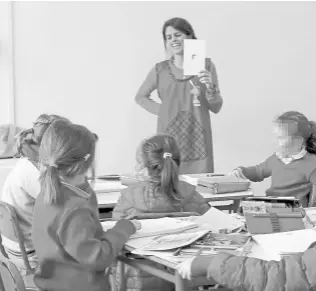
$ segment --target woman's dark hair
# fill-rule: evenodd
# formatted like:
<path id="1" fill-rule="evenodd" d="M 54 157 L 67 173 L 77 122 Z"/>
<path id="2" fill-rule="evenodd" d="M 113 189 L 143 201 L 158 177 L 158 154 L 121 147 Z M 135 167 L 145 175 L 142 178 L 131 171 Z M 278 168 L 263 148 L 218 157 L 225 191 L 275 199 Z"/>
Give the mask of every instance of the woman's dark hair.
<path id="1" fill-rule="evenodd" d="M 173 18 L 168 20 L 164 23 L 162 31 L 164 42 L 166 42 L 166 30 L 168 26 L 172 27 L 177 30 L 187 35 L 187 36 L 191 36 L 192 39 L 197 39 L 193 28 L 190 23 L 186 20 L 182 18 Z"/>
<path id="2" fill-rule="evenodd" d="M 147 167 L 150 180 L 158 189 L 161 192 L 165 193 L 172 203 L 180 201 L 180 194 L 178 189 L 179 181 L 180 152 L 180 151 L 174 138 L 170 136 L 166 135 L 157 135 L 145 141 L 142 146 L 142 156 L 145 167 Z"/>
<path id="3" fill-rule="evenodd" d="M 279 116 L 275 121 L 283 126 L 286 126 L 289 136 L 294 137 L 299 137 L 303 139 L 306 151 L 312 154 L 316 154 L 316 123 L 307 119 L 302 113 L 295 111 L 288 111 Z"/>

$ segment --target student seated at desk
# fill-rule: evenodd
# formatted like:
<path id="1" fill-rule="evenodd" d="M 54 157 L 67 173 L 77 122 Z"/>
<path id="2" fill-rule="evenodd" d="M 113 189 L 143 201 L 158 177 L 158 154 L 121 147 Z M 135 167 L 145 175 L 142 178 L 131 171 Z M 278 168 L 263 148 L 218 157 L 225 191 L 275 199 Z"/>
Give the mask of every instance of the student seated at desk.
<path id="1" fill-rule="evenodd" d="M 40 174 L 41 191 L 35 202 L 32 235 L 35 248 L 40 264 L 44 266 L 48 260 L 53 271 L 38 276 L 34 283 L 42 290 L 49 291 L 78 290 L 78 282 L 84 278 L 88 278 L 84 285 L 87 291 L 103 291 L 110 290 L 106 268 L 112 264 L 128 239 L 140 227 L 139 223 L 126 220 L 121 220 L 111 229 L 106 232 L 103 231 L 96 208 L 90 204 L 91 194 L 86 188 L 90 189 L 86 177 L 88 171 L 94 166 L 95 149 L 97 137 L 86 128 L 82 126 L 61 121 L 56 121 L 46 130 L 40 149 L 41 176 Z"/>
<path id="2" fill-rule="evenodd" d="M 301 113 L 294 111 L 290 111 L 284 113 L 277 118 L 274 131 L 276 135 L 277 145 L 277 149 L 275 153 L 262 163 L 256 166 L 248 167 L 240 167 L 234 170 L 231 174 L 241 178 L 248 179 L 254 182 L 261 182 L 266 178 L 271 177 L 272 186 L 265 192 L 269 196 L 292 196 L 299 198 L 303 207 L 309 207 L 316 206 L 316 126 L 314 122 L 310 121 Z"/>
<path id="3" fill-rule="evenodd" d="M 33 128 L 26 130 L 19 134 L 17 141 L 17 145 L 18 155 L 22 157 L 17 161 L 15 166 L 10 172 L 5 181 L 2 192 L 1 200 L 13 206 L 16 212 L 18 221 L 22 234 L 29 261 L 32 268 L 36 268 L 38 264 L 31 236 L 33 209 L 36 198 L 40 191 L 38 162 L 39 148 L 43 135 L 49 126 L 56 120 L 68 120 L 62 117 L 54 115 L 41 114 L 34 123 Z M 2 236 L 2 243 L 8 256 L 15 264 L 24 275 L 25 267 L 22 257 L 20 248 L 18 244 Z"/>
<path id="4" fill-rule="evenodd" d="M 166 135 L 158 135 L 144 141 L 141 146 L 141 159 L 144 168 L 147 168 L 148 175 L 148 179 L 139 184 L 133 185 L 121 191 L 121 196 L 116 205 L 113 211 L 113 219 L 118 219 L 130 216 L 139 213 L 155 213 L 178 212 L 194 212 L 199 214 L 203 214 L 211 208 L 205 200 L 195 189 L 195 187 L 185 182 L 179 181 L 180 151 L 174 138 Z M 127 290 L 162 290 L 166 291 L 172 289 L 173 285 L 161 279 L 153 277 L 132 267 L 126 266 L 125 268 L 126 272 Z"/>
<path id="5" fill-rule="evenodd" d="M 254 258 L 235 256 L 231 254 L 223 253 L 211 257 L 199 256 L 195 258 L 189 259 L 178 265 L 177 269 L 182 277 L 190 280 L 192 276 L 207 276 L 207 278 L 212 279 L 222 286 L 233 290 L 272 291 L 305 291 L 316 290 L 316 241 L 303 253 L 284 258 L 280 261 L 266 261 Z"/>

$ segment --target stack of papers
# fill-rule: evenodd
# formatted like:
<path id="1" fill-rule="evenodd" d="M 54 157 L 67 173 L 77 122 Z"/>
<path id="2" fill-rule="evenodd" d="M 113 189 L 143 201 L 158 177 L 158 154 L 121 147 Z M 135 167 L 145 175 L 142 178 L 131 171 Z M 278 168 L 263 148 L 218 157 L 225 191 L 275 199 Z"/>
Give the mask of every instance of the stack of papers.
<path id="1" fill-rule="evenodd" d="M 136 232 L 131 238 L 140 238 L 158 236 L 170 234 L 180 233 L 186 230 L 198 227 L 197 223 L 191 221 L 187 221 L 175 218 L 165 217 L 167 218 L 153 219 L 149 219 L 139 220 L 141 223 L 141 229 Z M 105 231 L 113 227 L 116 223 L 116 221 L 106 221 L 101 223 L 103 227 L 104 231 Z"/>

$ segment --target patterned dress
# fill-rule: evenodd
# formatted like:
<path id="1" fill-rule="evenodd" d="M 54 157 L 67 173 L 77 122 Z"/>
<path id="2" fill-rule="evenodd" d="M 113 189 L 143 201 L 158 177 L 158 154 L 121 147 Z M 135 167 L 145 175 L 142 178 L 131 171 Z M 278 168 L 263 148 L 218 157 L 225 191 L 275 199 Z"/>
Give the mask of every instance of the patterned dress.
<path id="1" fill-rule="evenodd" d="M 194 76 L 183 78 L 183 71 L 174 66 L 171 60 L 167 60 L 156 64 L 155 68 L 149 73 L 145 81 L 139 90 L 135 99 L 137 103 L 150 112 L 158 115 L 157 134 L 169 134 L 175 138 L 181 151 L 181 159 L 180 174 L 203 173 L 214 171 L 212 134 L 211 125 L 210 112 L 218 113 L 221 108 L 223 101 L 219 91 L 218 82 L 215 66 L 210 59 L 206 59 L 206 69 L 211 72 L 213 81 L 215 88 L 212 98 L 208 99 L 206 92 L 206 87 L 198 81 L 198 77 Z M 150 95 L 156 89 L 162 104 L 159 104 L 150 99 Z"/>

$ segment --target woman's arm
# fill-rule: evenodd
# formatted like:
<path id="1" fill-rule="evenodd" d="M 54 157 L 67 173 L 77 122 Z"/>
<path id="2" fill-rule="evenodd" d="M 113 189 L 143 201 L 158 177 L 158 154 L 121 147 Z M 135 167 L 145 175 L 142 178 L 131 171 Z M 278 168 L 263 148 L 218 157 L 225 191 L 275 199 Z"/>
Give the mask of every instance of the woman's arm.
<path id="1" fill-rule="evenodd" d="M 221 110 L 223 103 L 223 99 L 220 92 L 219 86 L 218 77 L 215 65 L 209 60 L 208 64 L 208 68 L 207 68 L 211 73 L 213 85 L 213 89 L 207 90 L 206 93 L 206 97 L 208 104 L 210 112 L 211 111 L 216 114 L 217 113 Z"/>
<path id="2" fill-rule="evenodd" d="M 159 114 L 160 106 L 160 104 L 152 100 L 150 97 L 153 91 L 157 89 L 157 77 L 156 68 L 154 67 L 148 74 L 145 80 L 139 89 L 136 95 L 135 100 L 137 104 L 138 104 L 146 110 L 151 113 L 157 115 Z"/>

